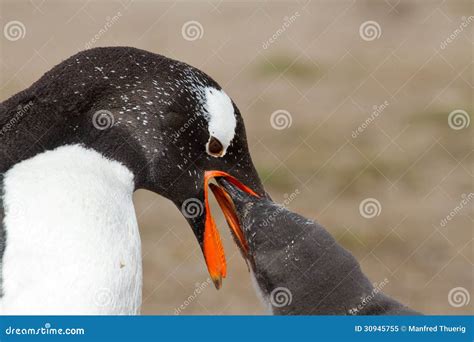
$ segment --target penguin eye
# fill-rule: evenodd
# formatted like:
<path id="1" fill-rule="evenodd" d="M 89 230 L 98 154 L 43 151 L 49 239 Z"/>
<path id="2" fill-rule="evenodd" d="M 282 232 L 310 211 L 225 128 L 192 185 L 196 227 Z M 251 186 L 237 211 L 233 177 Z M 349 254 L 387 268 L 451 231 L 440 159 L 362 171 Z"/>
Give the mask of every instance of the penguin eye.
<path id="1" fill-rule="evenodd" d="M 222 143 L 216 138 L 212 136 L 211 136 L 207 144 L 207 153 L 213 156 L 218 157 L 222 156 L 223 152 L 223 148 L 224 150 Z"/>

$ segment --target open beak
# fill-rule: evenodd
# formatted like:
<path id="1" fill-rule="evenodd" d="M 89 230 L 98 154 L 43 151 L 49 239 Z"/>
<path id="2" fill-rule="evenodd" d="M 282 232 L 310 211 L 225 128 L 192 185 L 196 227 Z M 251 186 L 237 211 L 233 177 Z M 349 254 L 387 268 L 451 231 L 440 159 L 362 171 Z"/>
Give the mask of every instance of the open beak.
<path id="1" fill-rule="evenodd" d="M 244 257 L 246 257 L 248 252 L 248 246 L 241 228 L 239 221 L 235 212 L 236 210 L 232 200 L 228 194 L 220 187 L 214 184 L 209 184 L 209 185 L 219 205 L 232 232 L 234 239 L 241 251 Z"/>
<path id="2" fill-rule="evenodd" d="M 219 289 L 222 284 L 222 278 L 226 278 L 226 262 L 225 255 L 221 239 L 214 220 L 211 213 L 210 209 L 208 193 L 208 186 L 210 187 L 223 213 L 237 243 L 244 256 L 248 253 L 248 247 L 242 230 L 240 226 L 239 221 L 235 213 L 235 207 L 230 197 L 223 188 L 217 185 L 208 183 L 214 178 L 222 177 L 235 186 L 245 192 L 254 196 L 259 197 L 259 195 L 232 176 L 222 171 L 217 171 L 206 171 L 204 177 L 204 190 L 205 210 L 206 214 L 205 219 L 205 226 L 203 240 L 203 251 L 208 270 L 216 288 Z"/>

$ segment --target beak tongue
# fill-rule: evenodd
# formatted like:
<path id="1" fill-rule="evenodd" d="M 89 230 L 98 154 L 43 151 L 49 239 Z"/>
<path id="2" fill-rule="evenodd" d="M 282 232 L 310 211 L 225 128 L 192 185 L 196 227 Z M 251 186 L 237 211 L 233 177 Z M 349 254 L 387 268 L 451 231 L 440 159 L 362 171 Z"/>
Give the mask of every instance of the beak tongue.
<path id="1" fill-rule="evenodd" d="M 231 229 L 240 249 L 245 256 L 248 250 L 246 242 L 237 217 L 235 211 L 232 201 L 225 191 L 216 185 L 208 183 L 215 177 L 222 177 L 240 189 L 250 194 L 259 197 L 256 193 L 232 176 L 222 171 L 206 171 L 204 177 L 204 191 L 206 215 L 205 220 L 205 226 L 203 246 L 203 252 L 210 276 L 216 288 L 219 289 L 222 284 L 222 278 L 226 278 L 226 262 L 224 250 L 220 236 L 210 210 L 208 184 L 215 196 L 228 224 Z"/>

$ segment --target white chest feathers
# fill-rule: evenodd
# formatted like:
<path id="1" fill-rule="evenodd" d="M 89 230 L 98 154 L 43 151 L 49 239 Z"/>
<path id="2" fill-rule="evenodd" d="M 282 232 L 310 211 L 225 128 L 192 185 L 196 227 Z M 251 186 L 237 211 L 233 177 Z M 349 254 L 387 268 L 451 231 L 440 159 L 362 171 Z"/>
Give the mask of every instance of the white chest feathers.
<path id="1" fill-rule="evenodd" d="M 3 296 L 0 300 L 0 313 L 6 314 L 139 314 L 141 302 L 142 279 L 141 244 L 132 198 L 134 186 L 132 173 L 120 163 L 106 159 L 98 153 L 73 144 L 43 153 L 17 164 L 5 174 L 3 203 L 5 208 L 6 247 L 3 262 Z"/>

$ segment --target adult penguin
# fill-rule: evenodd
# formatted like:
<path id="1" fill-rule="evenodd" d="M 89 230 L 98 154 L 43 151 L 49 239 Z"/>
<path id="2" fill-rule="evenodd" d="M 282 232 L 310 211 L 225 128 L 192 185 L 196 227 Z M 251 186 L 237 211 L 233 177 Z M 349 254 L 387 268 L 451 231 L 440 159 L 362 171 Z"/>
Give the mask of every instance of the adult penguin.
<path id="1" fill-rule="evenodd" d="M 1 312 L 6 314 L 135 314 L 140 310 L 142 281 L 140 240 L 131 194 L 137 189 L 147 189 L 166 197 L 182 210 L 201 246 L 212 279 L 218 288 L 226 272 L 224 252 L 207 203 L 206 182 L 214 175 L 211 171 L 241 179 L 258 194 L 264 195 L 264 191 L 249 154 L 243 120 L 237 107 L 216 82 L 204 73 L 184 63 L 145 51 L 127 47 L 107 47 L 83 51 L 60 63 L 31 86 L 0 104 L 0 182 L 1 192 L 0 210 Z"/>

